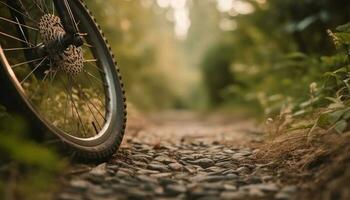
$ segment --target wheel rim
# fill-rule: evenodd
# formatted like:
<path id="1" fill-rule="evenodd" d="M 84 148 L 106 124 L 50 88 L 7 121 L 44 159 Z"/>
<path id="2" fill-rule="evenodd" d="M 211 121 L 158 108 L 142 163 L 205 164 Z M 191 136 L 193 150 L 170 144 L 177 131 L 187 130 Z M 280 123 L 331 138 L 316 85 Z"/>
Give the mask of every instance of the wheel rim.
<path id="1" fill-rule="evenodd" d="M 87 19 L 83 12 L 78 12 L 82 8 L 74 1 L 70 1 L 71 7 L 74 14 L 81 33 L 86 43 L 82 47 L 84 60 L 81 72 L 76 75 L 72 75 L 60 66 L 59 62 L 52 57 L 35 57 L 35 50 L 39 44 L 43 42 L 38 26 L 40 20 L 46 14 L 55 14 L 55 9 L 50 0 L 44 1 L 16 1 L 15 5 L 8 3 L 11 1 L 0 0 L 0 43 L 2 50 L 2 60 L 5 68 L 12 76 L 12 81 L 30 107 L 45 124 L 54 132 L 71 139 L 82 141 L 97 140 L 107 133 L 116 108 L 111 102 L 115 102 L 116 98 L 114 82 L 114 77 L 109 75 L 109 70 L 115 66 L 110 60 L 110 56 L 105 47 L 101 45 L 101 39 L 98 30 L 91 27 L 91 20 Z"/>

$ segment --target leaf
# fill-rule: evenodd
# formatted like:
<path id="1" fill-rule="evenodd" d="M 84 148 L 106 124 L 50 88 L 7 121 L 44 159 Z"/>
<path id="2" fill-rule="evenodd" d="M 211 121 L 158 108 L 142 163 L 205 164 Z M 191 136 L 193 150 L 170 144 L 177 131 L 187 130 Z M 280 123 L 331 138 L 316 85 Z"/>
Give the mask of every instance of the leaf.
<path id="1" fill-rule="evenodd" d="M 350 108 L 348 108 L 345 113 L 344 113 L 342 118 L 345 120 L 349 119 L 350 117 Z"/>
<path id="2" fill-rule="evenodd" d="M 328 114 L 328 119 L 331 124 L 333 124 L 340 120 L 343 115 L 347 110 L 345 109 L 341 109 L 343 110 L 338 110 Z"/>
<path id="3" fill-rule="evenodd" d="M 326 97 L 324 98 L 332 102 L 329 106 L 329 108 L 333 108 L 334 109 L 339 108 L 337 109 L 342 108 L 346 107 L 345 106 L 344 103 L 338 98 Z"/>
<path id="4" fill-rule="evenodd" d="M 293 117 L 300 116 L 306 113 L 306 110 L 302 109 L 297 111 L 293 114 Z"/>
<path id="5" fill-rule="evenodd" d="M 339 38 L 341 43 L 346 44 L 350 44 L 350 33 L 336 33 L 335 35 Z"/>
<path id="6" fill-rule="evenodd" d="M 339 133 L 340 133 L 340 134 L 344 132 L 347 127 L 347 121 L 345 120 L 341 120 L 339 121 L 334 125 L 334 129 Z"/>
<path id="7" fill-rule="evenodd" d="M 350 34 L 350 22 L 348 23 L 347 23 L 343 25 L 338 26 L 336 29 L 337 31 L 342 32 L 349 32 Z"/>
<path id="8" fill-rule="evenodd" d="M 334 72 L 326 72 L 323 76 L 326 78 L 331 79 L 329 78 L 333 78 L 333 80 L 335 80 L 337 84 L 341 83 L 341 79 L 340 75 Z"/>
<path id="9" fill-rule="evenodd" d="M 0 105 L 0 118 L 6 116 L 6 108 L 4 106 Z"/>
<path id="10" fill-rule="evenodd" d="M 325 129 L 329 127 L 331 124 L 329 120 L 329 113 L 324 113 L 320 115 L 317 121 L 317 126 Z"/>
<path id="11" fill-rule="evenodd" d="M 299 104 L 299 105 L 301 108 L 305 108 L 315 103 L 315 102 L 319 101 L 319 97 L 316 97 L 316 98 L 308 100 Z"/>
<path id="12" fill-rule="evenodd" d="M 338 103 L 341 101 L 339 99 L 331 97 L 326 97 L 324 98 L 334 103 Z"/>
<path id="13" fill-rule="evenodd" d="M 306 59 L 307 57 L 307 55 L 301 52 L 293 52 L 286 55 L 287 60 L 288 59 Z"/>
<path id="14" fill-rule="evenodd" d="M 336 77 L 337 75 L 333 72 L 326 72 L 326 74 L 325 72 L 323 76 L 328 77 Z"/>
<path id="15" fill-rule="evenodd" d="M 347 74 L 348 72 L 347 68 L 343 67 L 341 68 L 340 68 L 334 71 L 335 74 Z"/>
<path id="16" fill-rule="evenodd" d="M 345 120 L 344 116 L 350 117 L 350 111 L 348 107 L 347 109 L 343 109 L 334 111 L 330 113 L 329 112 L 321 114 L 318 119 L 317 122 L 317 126 L 325 129 L 334 124 L 334 125 L 340 121 Z"/>
<path id="17" fill-rule="evenodd" d="M 310 16 L 305 18 L 301 21 L 298 23 L 297 23 L 296 27 L 298 31 L 302 31 L 308 27 L 316 21 L 317 21 L 318 17 L 319 16 L 314 15 L 312 16 Z"/>

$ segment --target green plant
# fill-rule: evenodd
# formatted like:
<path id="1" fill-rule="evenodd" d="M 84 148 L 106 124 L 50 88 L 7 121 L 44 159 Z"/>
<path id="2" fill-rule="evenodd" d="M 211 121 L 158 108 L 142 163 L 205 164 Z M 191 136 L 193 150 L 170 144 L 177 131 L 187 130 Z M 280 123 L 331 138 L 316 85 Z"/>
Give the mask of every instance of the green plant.
<path id="1" fill-rule="evenodd" d="M 33 141 L 25 135 L 27 128 L 23 120 L 12 116 L 6 113 L 6 109 L 0 105 L 0 159 L 0 199 L 25 199 L 32 200 L 49 199 L 51 198 L 49 192 L 53 190 L 55 186 L 52 183 L 56 175 L 63 171 L 65 165 L 65 161 L 60 160 L 59 156 L 53 151 Z"/>

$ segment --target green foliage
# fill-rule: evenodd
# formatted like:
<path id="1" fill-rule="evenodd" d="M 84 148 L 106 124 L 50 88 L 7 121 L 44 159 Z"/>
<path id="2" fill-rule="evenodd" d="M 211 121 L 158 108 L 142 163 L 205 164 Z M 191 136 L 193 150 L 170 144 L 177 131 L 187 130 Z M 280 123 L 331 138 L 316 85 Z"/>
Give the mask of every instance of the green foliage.
<path id="1" fill-rule="evenodd" d="M 317 127 L 342 133 L 347 129 L 350 113 L 349 109 L 350 81 L 349 67 L 350 23 L 345 23 L 350 20 L 350 1 L 334 0 L 324 0 L 293 1 L 268 0 L 264 3 L 258 3 L 254 1 L 248 1 L 254 8 L 254 12 L 246 15 L 227 13 L 221 13 L 221 19 L 229 20 L 238 26 L 232 31 L 223 31 L 202 59 L 202 73 L 209 75 L 203 77 L 203 81 L 210 96 L 219 96 L 228 106 L 253 108 L 261 111 L 262 116 L 280 119 L 296 119 L 300 117 L 307 118 L 311 116 L 316 116 L 313 122 L 302 125 L 303 129 L 310 128 L 310 134 Z M 220 71 L 220 57 L 228 58 L 226 66 L 230 66 L 230 71 Z M 218 83 L 212 83 L 210 73 L 213 77 L 221 73 Z M 223 43 L 231 48 L 225 50 L 215 47 Z M 228 72 L 234 82 L 227 85 Z M 215 88 L 215 85 L 224 85 L 220 88 Z M 289 127 L 291 131 L 297 127 Z"/>
<path id="2" fill-rule="evenodd" d="M 56 174 L 60 173 L 65 167 L 64 161 L 61 161 L 58 155 L 52 151 L 33 141 L 25 135 L 26 131 L 25 123 L 21 119 L 15 118 L 7 114 L 4 107 L 0 105 L 0 134 L 1 138 L 0 143 L 0 199 L 27 199 L 31 200 L 42 199 L 50 199 L 49 193 L 54 187 L 53 181 Z"/>
<path id="3" fill-rule="evenodd" d="M 234 79 L 230 72 L 230 69 L 232 49 L 230 45 L 221 44 L 217 44 L 217 45 L 209 49 L 205 58 L 202 62 L 201 67 L 202 75 L 205 82 L 203 83 L 206 87 L 210 102 L 211 105 L 216 105 L 222 103 L 224 100 L 222 94 L 225 88 L 234 83 Z"/>
<path id="4" fill-rule="evenodd" d="M 224 14 L 221 18 L 226 18 L 238 25 L 234 31 L 222 32 L 217 43 L 223 41 L 231 45 L 231 75 L 237 82 L 226 88 L 226 93 L 216 92 L 225 97 L 227 102 L 231 104 L 245 104 L 250 106 L 260 104 L 267 115 L 272 116 L 280 113 L 284 108 L 288 108 L 298 115 L 308 113 L 319 107 L 326 106 L 328 102 L 325 97 L 333 97 L 340 86 L 340 82 L 344 82 L 344 74 L 340 74 L 347 66 L 347 57 L 343 47 L 339 47 L 336 55 L 333 41 L 336 39 L 336 45 L 347 45 L 348 40 L 347 25 L 340 26 L 337 33 L 333 34 L 333 38 L 328 37 L 325 26 L 335 30 L 337 25 L 349 19 L 349 1 L 332 1 L 327 0 L 317 1 L 287 1 L 269 0 L 265 3 L 259 4 L 249 0 L 255 11 L 247 15 L 236 15 Z M 204 57 L 203 62 L 216 54 L 224 53 L 218 51 Z"/>
<path id="5" fill-rule="evenodd" d="M 256 110 L 266 117 L 289 115 L 294 118 L 320 112 L 321 127 L 330 128 L 334 126 L 340 133 L 344 128 L 347 118 L 340 117 L 337 121 L 327 122 L 328 117 L 323 116 L 323 112 L 329 114 L 348 107 L 349 89 L 349 68 L 348 47 L 350 40 L 349 19 L 350 21 L 350 0 L 268 0 L 264 1 L 244 0 L 253 7 L 252 12 L 243 14 L 235 11 L 218 11 L 216 1 L 206 0 L 192 0 L 188 2 L 191 21 L 188 37 L 185 41 L 179 41 L 173 36 L 172 9 L 158 7 L 155 1 L 136 0 L 132 1 L 122 1 L 112 0 L 108 2 L 108 9 L 104 0 L 88 0 L 88 5 L 92 8 L 116 52 L 125 81 L 129 100 L 139 108 L 182 108 L 188 106 L 196 108 L 206 102 L 213 108 L 220 106 L 227 108 L 227 106 L 244 107 Z M 231 29 L 225 29 L 223 25 L 228 24 Z M 196 84 L 201 79 L 201 85 Z M 342 108 L 335 104 L 342 104 Z"/>
<path id="6" fill-rule="evenodd" d="M 337 132 L 342 133 L 345 129 L 347 126 L 347 122 L 350 118 L 350 109 L 348 108 L 342 108 L 344 109 L 337 110 L 330 112 L 325 112 L 320 115 L 317 121 L 317 126 L 318 126 L 325 129 L 332 127 L 334 127 Z"/>

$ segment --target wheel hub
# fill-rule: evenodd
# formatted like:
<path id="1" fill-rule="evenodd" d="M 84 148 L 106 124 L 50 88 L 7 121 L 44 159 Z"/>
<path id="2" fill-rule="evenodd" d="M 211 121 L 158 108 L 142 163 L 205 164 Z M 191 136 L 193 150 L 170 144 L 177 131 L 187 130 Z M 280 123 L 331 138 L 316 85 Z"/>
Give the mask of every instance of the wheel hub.
<path id="1" fill-rule="evenodd" d="M 38 25 L 40 36 L 43 42 L 44 47 L 45 46 L 50 58 L 54 61 L 53 64 L 59 69 L 63 71 L 70 76 L 76 76 L 83 70 L 84 62 L 83 53 L 81 47 L 77 47 L 73 45 L 69 45 L 67 48 L 60 52 L 60 41 L 62 41 L 66 35 L 66 32 L 62 26 L 60 18 L 54 15 L 50 14 L 46 14 L 41 17 Z"/>

